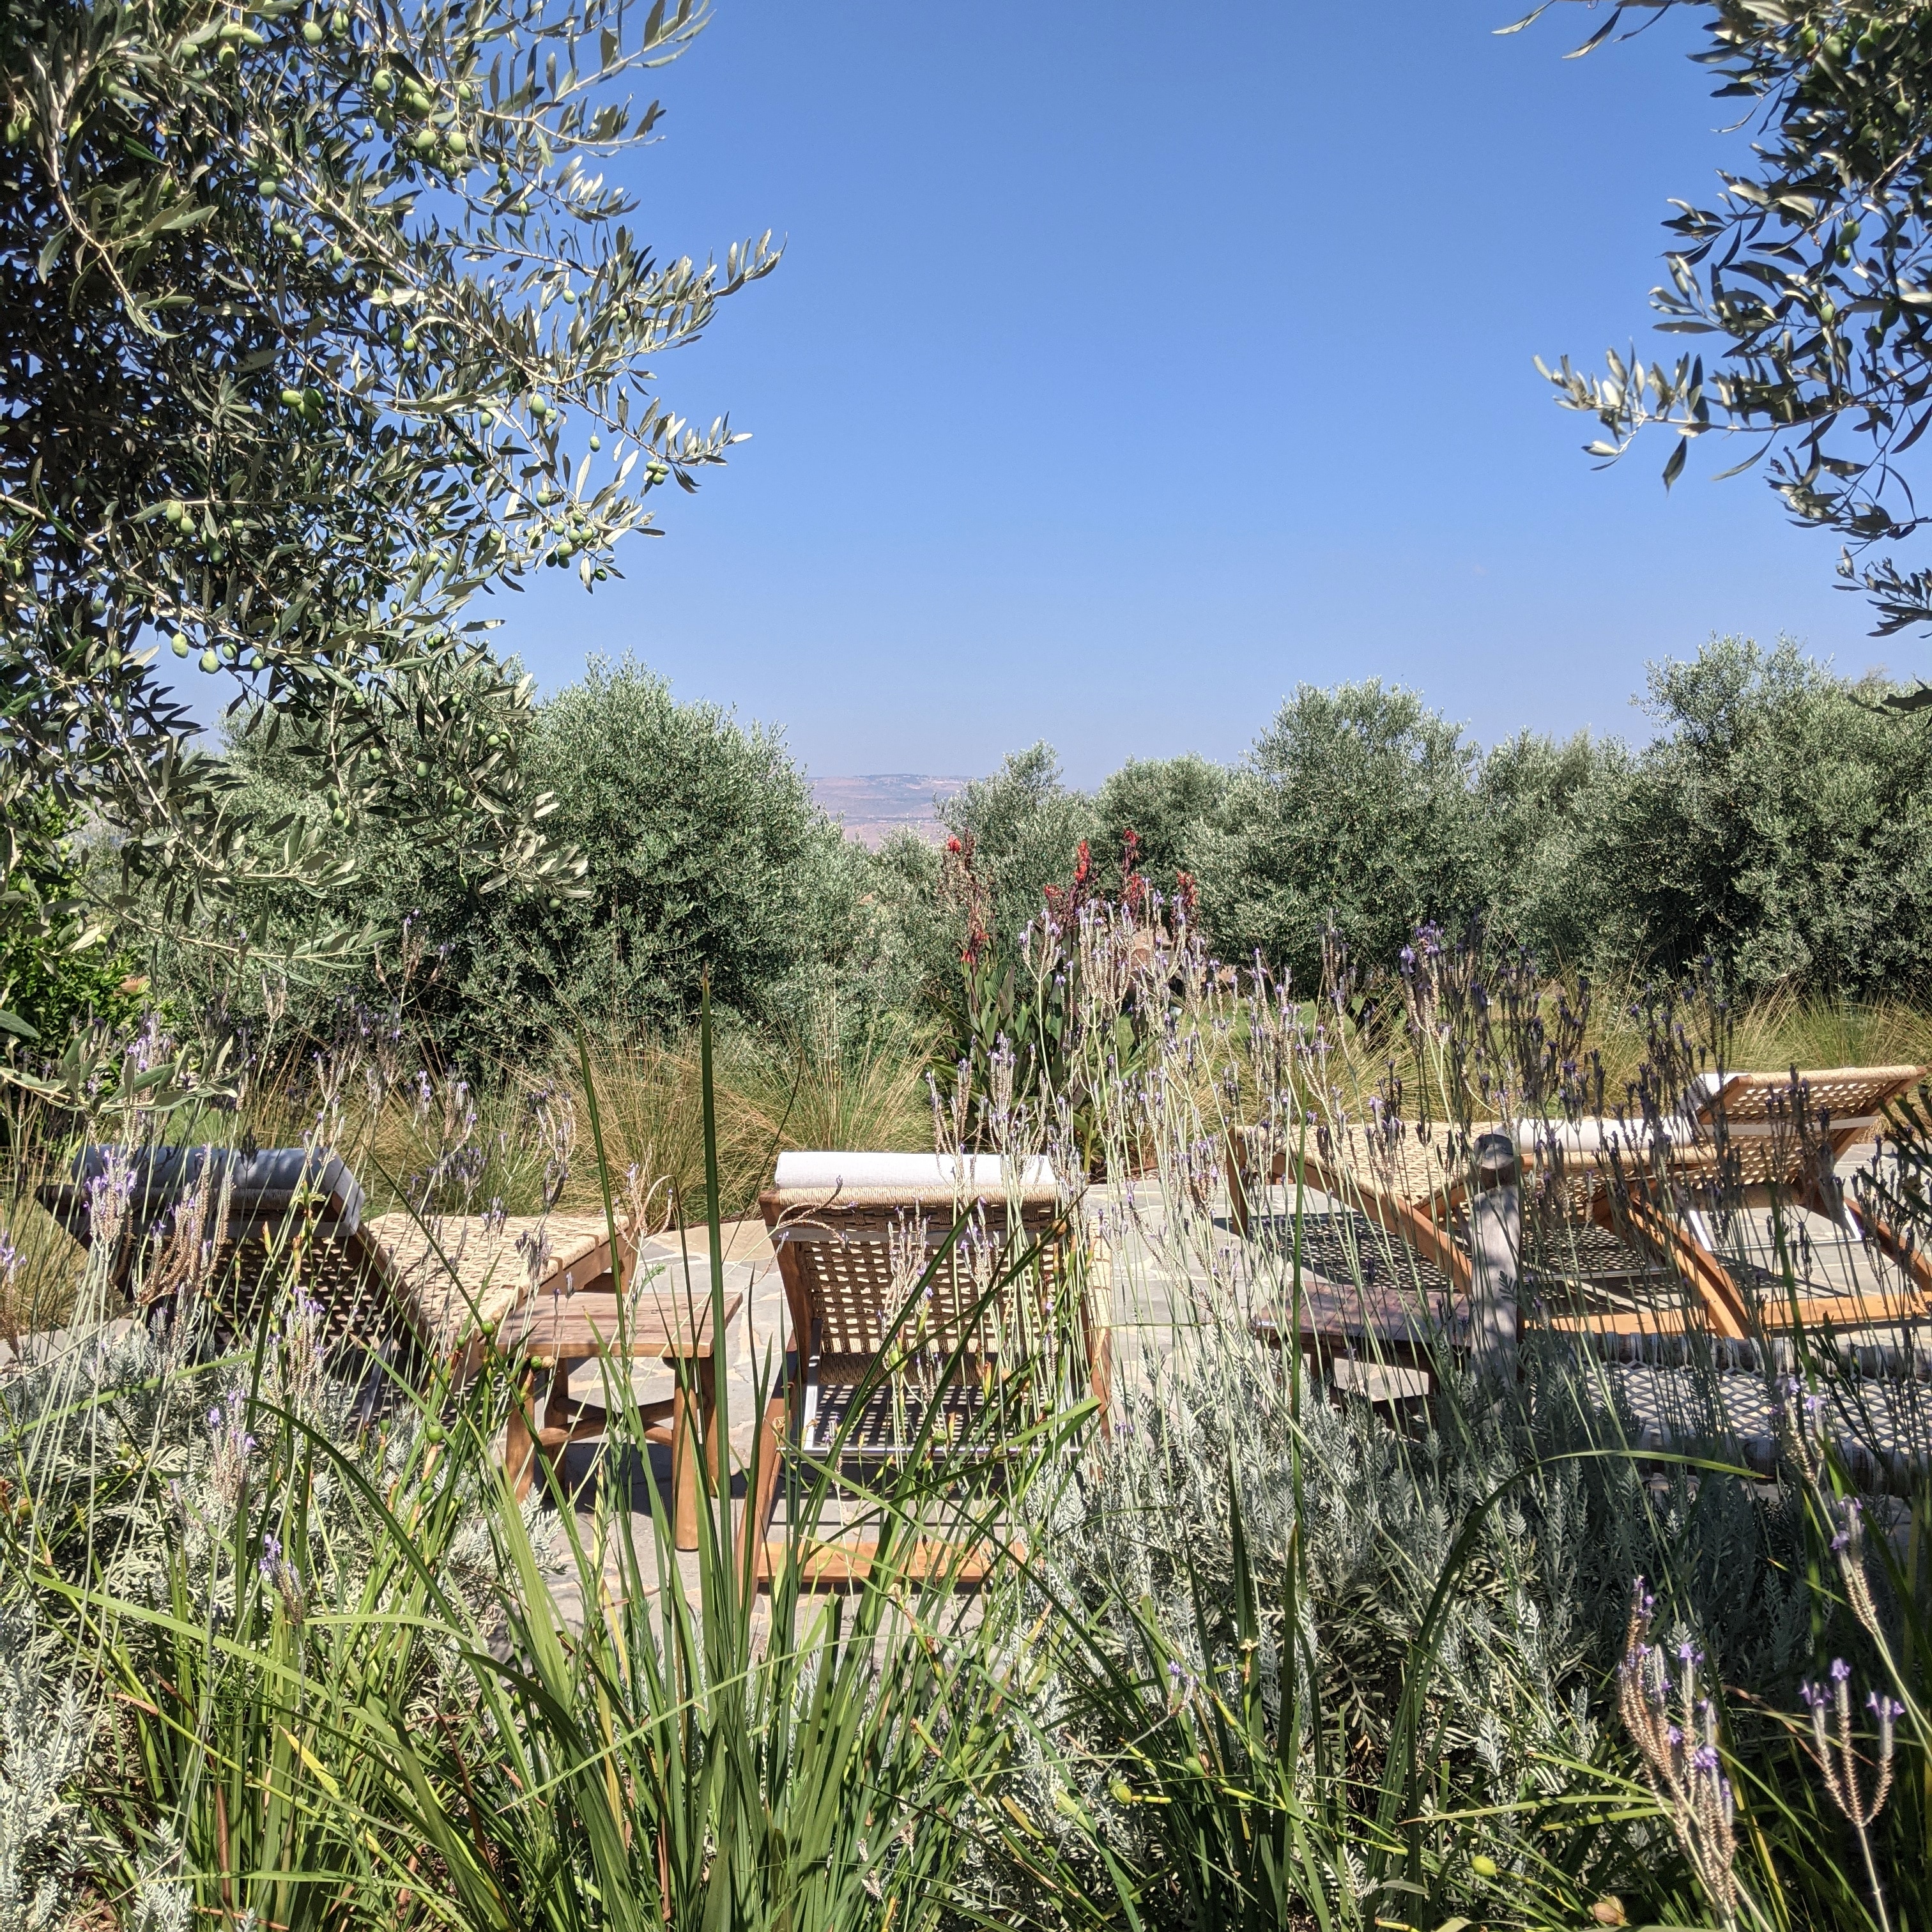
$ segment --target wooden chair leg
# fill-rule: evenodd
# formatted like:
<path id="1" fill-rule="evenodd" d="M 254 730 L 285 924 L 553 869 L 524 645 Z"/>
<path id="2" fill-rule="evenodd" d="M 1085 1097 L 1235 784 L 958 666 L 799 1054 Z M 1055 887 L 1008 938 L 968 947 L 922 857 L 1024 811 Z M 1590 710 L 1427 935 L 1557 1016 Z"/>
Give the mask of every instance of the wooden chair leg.
<path id="1" fill-rule="evenodd" d="M 1226 1137 L 1227 1180 L 1229 1202 L 1229 1222 L 1234 1232 L 1244 1240 L 1250 1236 L 1251 1225 L 1251 1210 L 1247 1194 L 1247 1180 L 1242 1162 L 1238 1130 L 1230 1128 Z"/>
<path id="2" fill-rule="evenodd" d="M 545 1404 L 544 1427 L 551 1430 L 568 1426 L 572 1420 L 570 1385 L 574 1364 L 561 1359 L 553 1366 Z"/>
<path id="3" fill-rule="evenodd" d="M 1855 1226 L 1885 1256 L 1898 1266 L 1907 1276 L 1922 1303 L 1932 1306 L 1932 1258 L 1915 1244 L 1909 1244 L 1888 1224 L 1869 1216 L 1856 1207 L 1849 1208 Z M 1866 1298 L 1883 1305 L 1884 1296 Z"/>
<path id="4" fill-rule="evenodd" d="M 782 1438 L 790 1406 L 786 1396 L 777 1394 L 767 1400 L 755 1439 L 752 1488 L 744 1522 L 746 1557 L 757 1582 L 770 1583 L 771 1570 L 765 1543 L 773 1511 L 782 1450 Z"/>
<path id="5" fill-rule="evenodd" d="M 514 1498 L 520 1503 L 527 1497 L 535 1476 L 536 1446 L 532 1426 L 536 1371 L 533 1364 L 524 1364 L 518 1366 L 506 1432 L 504 1466 Z"/>
<path id="6" fill-rule="evenodd" d="M 1727 1340 L 1744 1340 L 1752 1332 L 1753 1314 L 1730 1273 L 1715 1256 L 1663 1213 L 1634 1194 L 1621 1207 L 1631 1230 L 1686 1281 L 1714 1333 Z M 1602 1224 L 1615 1227 L 1612 1204 L 1606 1194 L 1596 1214 Z"/>
<path id="7" fill-rule="evenodd" d="M 724 1468 L 723 1445 L 716 1426 L 716 1373 L 713 1358 L 707 1355 L 693 1358 L 680 1372 L 674 1415 L 673 1500 L 675 1546 L 683 1550 L 698 1547 L 698 1510 L 703 1465 L 706 1464 L 714 1486 Z M 697 1411 L 694 1415 L 692 1404 L 694 1395 Z"/>

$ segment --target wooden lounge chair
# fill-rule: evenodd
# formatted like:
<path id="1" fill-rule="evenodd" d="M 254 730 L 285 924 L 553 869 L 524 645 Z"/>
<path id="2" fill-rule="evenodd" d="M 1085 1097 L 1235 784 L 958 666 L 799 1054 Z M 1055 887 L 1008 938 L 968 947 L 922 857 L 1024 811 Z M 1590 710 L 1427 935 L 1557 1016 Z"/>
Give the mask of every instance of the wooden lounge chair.
<path id="1" fill-rule="evenodd" d="M 1106 1259 L 1040 1160 L 1004 1174 L 998 1158 L 853 1154 L 781 1154 L 774 1186 L 760 1198 L 785 1293 L 792 1336 L 784 1384 L 761 1420 L 752 1518 L 760 1580 L 769 1581 L 786 1547 L 766 1539 L 780 1462 L 864 1458 L 889 1462 L 921 1454 L 983 1465 L 998 1455 L 1004 1405 L 1024 1426 L 1079 1396 L 1082 1380 L 1106 1413 L 1108 1394 Z M 804 1558 L 806 1582 L 853 1582 L 868 1572 L 876 1543 L 815 1544 Z M 962 1584 L 983 1578 L 986 1554 L 933 1543 L 913 1552 L 911 1568 L 941 1568 Z M 922 1277 L 963 1216 L 960 1238 L 927 1280 Z M 1069 1376 L 1065 1344 L 1078 1344 L 1080 1372 Z"/>
<path id="2" fill-rule="evenodd" d="M 1616 1305 L 1546 1317 L 1556 1330 L 1618 1337 L 1682 1333 L 1683 1311 L 1658 1307 L 1644 1279 L 1682 1282 L 1702 1324 L 1732 1342 L 1791 1324 L 1788 1301 L 1757 1297 L 1721 1256 L 1713 1226 L 1724 1214 L 1777 1202 L 1830 1216 L 1900 1265 L 1914 1287 L 1911 1305 L 1876 1294 L 1804 1294 L 1798 1310 L 1806 1323 L 1871 1324 L 1932 1310 L 1932 1264 L 1888 1227 L 1847 1203 L 1834 1172 L 1837 1162 L 1881 1124 L 1885 1106 L 1926 1076 L 1918 1066 L 1711 1076 L 1694 1082 L 1678 1112 L 1650 1120 L 1520 1121 L 1514 1132 L 1527 1185 L 1582 1234 L 1571 1269 L 1638 1286 Z M 1344 1202 L 1440 1271 L 1456 1295 L 1468 1292 L 1470 1269 L 1455 1235 L 1466 1196 L 1469 1149 L 1480 1133 L 1355 1127 L 1316 1136 L 1299 1156 L 1305 1185 Z M 1257 1136 L 1230 1141 L 1231 1220 L 1245 1234 L 1259 1186 L 1285 1180 L 1291 1159 L 1283 1149 L 1264 1162 L 1246 1152 Z"/>
<path id="3" fill-rule="evenodd" d="M 1376 1227 L 1414 1251 L 1430 1268 L 1441 1271 L 1456 1292 L 1467 1293 L 1471 1282 L 1468 1258 L 1450 1232 L 1466 1188 L 1470 1150 L 1486 1127 L 1478 1125 L 1465 1137 L 1445 1126 L 1422 1131 L 1407 1123 L 1392 1134 L 1370 1125 L 1313 1130 L 1293 1149 L 1281 1146 L 1257 1154 L 1258 1135 L 1238 1130 L 1228 1138 L 1227 1168 L 1231 1224 L 1244 1238 L 1252 1234 L 1255 1207 L 1267 1187 L 1285 1184 L 1298 1166 L 1304 1188 L 1348 1203 Z"/>
<path id="4" fill-rule="evenodd" d="M 319 1306 L 330 1341 L 394 1363 L 410 1355 L 446 1363 L 460 1376 L 479 1359 L 484 1333 L 527 1297 L 553 1285 L 588 1287 L 611 1270 L 610 1245 L 602 1215 L 419 1216 L 401 1212 L 366 1218 L 364 1191 L 338 1155 L 298 1148 L 265 1150 L 249 1156 L 221 1148 L 159 1148 L 132 1154 L 94 1147 L 82 1150 L 67 1180 L 42 1186 L 38 1198 L 74 1237 L 92 1248 L 98 1232 L 113 1241 L 110 1279 L 146 1316 L 164 1320 L 184 1294 L 198 1294 L 228 1336 L 251 1338 L 267 1304 L 292 1283 Z"/>
<path id="5" fill-rule="evenodd" d="M 1797 1311 L 1808 1325 L 1880 1324 L 1932 1311 L 1932 1263 L 1886 1224 L 1849 1202 L 1834 1172 L 1838 1163 L 1882 1126 L 1885 1106 L 1927 1076 L 1923 1066 L 1710 1074 L 1692 1082 L 1677 1113 L 1649 1121 L 1520 1122 L 1516 1136 L 1526 1166 L 1570 1196 L 1572 1208 L 1601 1228 L 1616 1227 L 1690 1287 L 1702 1318 L 1720 1336 L 1734 1340 L 1791 1326 L 1794 1311 L 1784 1294 L 1759 1295 L 1738 1264 L 1725 1260 L 1718 1228 L 1738 1211 L 1775 1206 L 1797 1208 L 1830 1219 L 1899 1265 L 1911 1287 L 1905 1296 L 1801 1293 Z M 1616 1334 L 1669 1333 L 1682 1325 L 1667 1312 L 1637 1308 L 1552 1317 L 1557 1328 Z"/>
<path id="6" fill-rule="evenodd" d="M 420 1388 L 440 1365 L 460 1388 L 476 1371 L 489 1343 L 521 1353 L 522 1402 L 508 1425 L 506 1467 L 520 1496 L 527 1491 L 538 1454 L 602 1431 L 602 1412 L 572 1413 L 560 1438 L 570 1365 L 620 1344 L 630 1356 L 694 1361 L 688 1377 L 703 1408 L 712 1376 L 709 1317 L 694 1328 L 640 1285 L 631 1290 L 624 1324 L 616 1320 L 612 1242 L 602 1214 L 419 1217 L 403 1211 L 365 1218 L 364 1191 L 339 1156 L 295 1148 L 245 1156 L 227 1149 L 161 1148 L 129 1156 L 112 1149 L 84 1149 L 68 1180 L 42 1186 L 40 1200 L 78 1240 L 92 1246 L 97 1230 L 113 1241 L 110 1278 L 145 1316 L 159 1322 L 188 1293 L 203 1298 L 222 1333 L 247 1341 L 292 1286 L 318 1306 L 328 1340 L 368 1364 L 371 1400 L 389 1381 Z M 674 1444 L 674 1510 L 681 1526 L 694 1521 L 695 1494 L 682 1396 L 647 1413 L 647 1434 Z M 616 1253 L 627 1283 L 636 1282 L 636 1241 L 620 1228 Z M 545 1422 L 536 1426 L 530 1410 L 538 1374 L 552 1374 Z"/>

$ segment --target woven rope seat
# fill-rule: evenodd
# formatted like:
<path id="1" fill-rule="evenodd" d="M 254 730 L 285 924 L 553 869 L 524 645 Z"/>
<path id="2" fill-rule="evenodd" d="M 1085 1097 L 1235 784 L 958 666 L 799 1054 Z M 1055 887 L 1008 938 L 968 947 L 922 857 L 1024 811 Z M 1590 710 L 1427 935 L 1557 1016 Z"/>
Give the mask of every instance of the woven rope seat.
<path id="1" fill-rule="evenodd" d="M 608 1228 L 604 1214 L 554 1213 L 544 1216 L 512 1216 L 497 1221 L 482 1216 L 418 1217 L 405 1211 L 375 1216 L 364 1225 L 424 1339 L 440 1354 L 456 1348 L 480 1327 L 500 1324 L 542 1285 L 554 1285 L 566 1294 L 588 1288 L 610 1271 Z"/>

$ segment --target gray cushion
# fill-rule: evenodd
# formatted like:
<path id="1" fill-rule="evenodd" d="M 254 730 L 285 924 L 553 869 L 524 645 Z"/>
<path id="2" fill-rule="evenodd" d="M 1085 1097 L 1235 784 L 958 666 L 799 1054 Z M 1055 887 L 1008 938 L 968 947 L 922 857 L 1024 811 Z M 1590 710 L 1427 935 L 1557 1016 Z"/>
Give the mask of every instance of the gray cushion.
<path id="1" fill-rule="evenodd" d="M 128 1158 L 131 1181 L 130 1224 L 142 1234 L 198 1184 L 212 1161 L 216 1188 L 226 1176 L 231 1216 L 285 1214 L 300 1190 L 332 1202 L 337 1220 L 349 1234 L 357 1231 L 367 1196 L 352 1173 L 334 1150 L 316 1151 L 301 1148 L 262 1150 L 250 1156 L 226 1148 L 165 1146 L 140 1150 Z M 48 1204 L 70 1232 L 88 1239 L 88 1184 L 105 1176 L 116 1149 L 90 1145 L 77 1154 L 69 1174 L 73 1186 L 59 1202 Z"/>

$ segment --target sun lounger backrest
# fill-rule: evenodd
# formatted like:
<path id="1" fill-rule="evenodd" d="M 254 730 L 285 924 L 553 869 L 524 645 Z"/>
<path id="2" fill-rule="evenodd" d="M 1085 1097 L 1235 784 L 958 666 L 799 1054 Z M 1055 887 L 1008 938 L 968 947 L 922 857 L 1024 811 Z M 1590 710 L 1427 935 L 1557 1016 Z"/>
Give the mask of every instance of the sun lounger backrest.
<path id="1" fill-rule="evenodd" d="M 1721 1118 L 1726 1132 L 1737 1140 L 1798 1136 L 1800 1099 L 1807 1124 L 1826 1126 L 1834 1159 L 1874 1136 L 1882 1123 L 1884 1106 L 1926 1076 L 1928 1069 L 1918 1064 L 1702 1076 L 1693 1083 L 1686 1104 L 1703 1124 L 1713 1128 Z"/>
<path id="2" fill-rule="evenodd" d="M 116 1148 L 88 1145 L 76 1154 L 66 1181 L 41 1190 L 41 1198 L 54 1216 L 79 1240 L 90 1242 L 96 1191 L 119 1174 L 130 1192 L 124 1229 L 133 1243 L 143 1240 L 206 1182 L 212 1195 L 225 1191 L 230 1220 L 246 1224 L 286 1215 L 298 1200 L 324 1210 L 324 1217 L 354 1234 L 366 1202 L 363 1189 L 339 1156 L 298 1148 L 260 1150 L 250 1156 L 226 1148 L 164 1146 L 127 1153 Z"/>
<path id="3" fill-rule="evenodd" d="M 40 1190 L 40 1201 L 77 1240 L 92 1246 L 102 1190 L 121 1184 L 128 1192 L 112 1267 L 116 1284 L 146 1304 L 178 1293 L 190 1277 L 202 1285 L 225 1324 L 239 1335 L 252 1333 L 268 1296 L 293 1282 L 320 1308 L 329 1335 L 366 1349 L 382 1350 L 421 1336 L 422 1325 L 396 1294 L 394 1282 L 363 1230 L 364 1189 L 334 1151 L 285 1148 L 244 1154 L 236 1150 L 205 1147 L 160 1147 L 133 1151 L 89 1146 L 78 1154 L 66 1180 Z M 165 1262 L 171 1240 L 199 1236 L 202 1252 Z"/>
<path id="4" fill-rule="evenodd" d="M 760 1198 L 792 1307 L 795 1336 L 808 1336 L 811 1352 L 830 1357 L 862 1358 L 915 1345 L 929 1353 L 1010 1354 L 1038 1328 L 1066 1274 L 1066 1212 L 1052 1185 L 1024 1188 L 1016 1204 L 1000 1192 L 956 1193 L 929 1184 L 923 1188 L 874 1186 L 830 1190 L 777 1186 Z M 918 1279 L 964 1214 L 958 1239 L 922 1288 Z M 1036 1252 L 1012 1281 L 998 1286 L 1033 1250 Z"/>

